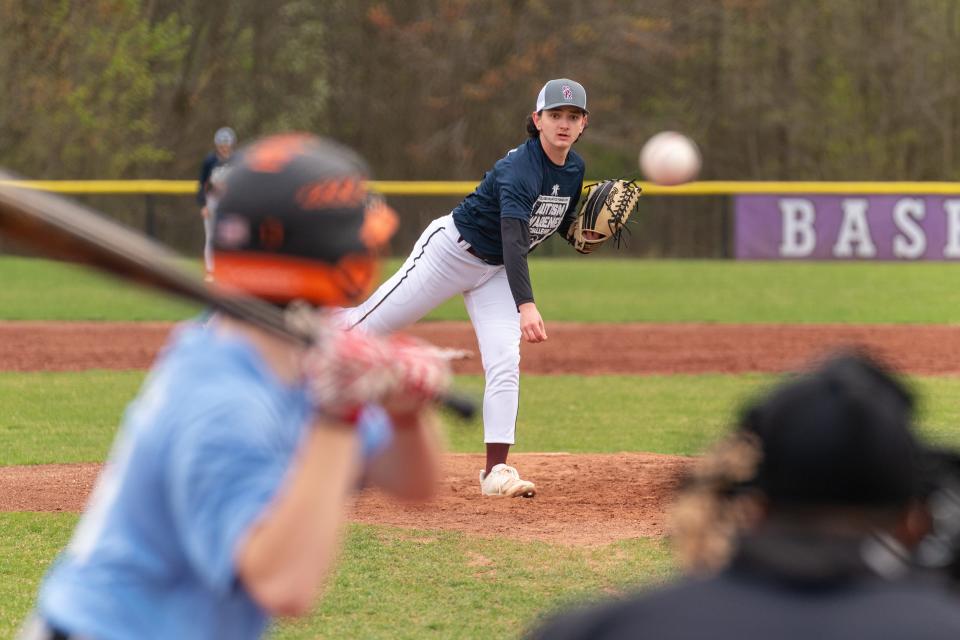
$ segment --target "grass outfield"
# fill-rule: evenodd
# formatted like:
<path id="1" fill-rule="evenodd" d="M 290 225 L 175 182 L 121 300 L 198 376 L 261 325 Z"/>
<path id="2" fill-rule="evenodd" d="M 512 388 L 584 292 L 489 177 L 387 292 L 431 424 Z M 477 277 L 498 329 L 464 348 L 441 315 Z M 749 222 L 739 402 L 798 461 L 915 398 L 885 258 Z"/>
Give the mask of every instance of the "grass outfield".
<path id="1" fill-rule="evenodd" d="M 485 539 L 449 531 L 414 531 L 374 525 L 350 525 L 340 568 L 325 599 L 311 618 L 279 624 L 273 637 L 466 638 L 517 637 L 525 627 L 555 607 L 665 579 L 674 569 L 663 540 L 631 540 L 596 548 L 571 548 L 549 544 Z M 953 265 L 934 263 L 898 264 L 764 263 L 596 260 L 577 259 L 532 261 L 531 268 L 543 315 L 550 321 L 925 323 L 954 323 L 960 315 L 960 292 L 953 284 Z M 517 451 L 700 453 L 733 420 L 735 406 L 776 379 L 773 375 L 707 375 L 657 376 L 524 376 Z M 66 373 L 0 373 L 0 465 L 104 460 L 124 408 L 143 380 L 143 372 L 87 371 Z M 59 264 L 23 258 L 0 258 L 0 320 L 176 320 L 195 314 L 197 309 Z M 0 637 L 8 637 L 31 607 L 40 578 L 76 523 L 76 514 L 0 513 Z M 960 378 L 913 377 L 922 399 L 923 430 L 938 440 L 960 447 Z M 481 452 L 480 421 L 464 424 L 445 419 L 445 431 L 452 451 Z M 431 319 L 465 319 L 461 301 L 453 301 L 436 310 Z M 480 376 L 460 376 L 457 385 L 477 393 L 482 384 Z"/>
<path id="2" fill-rule="evenodd" d="M 699 454 L 735 420 L 735 407 L 776 380 L 775 376 L 756 374 L 734 375 L 707 374 L 703 375 L 609 376 L 525 376 L 519 416 L 520 438 L 514 452 L 609 452 L 636 451 L 688 455 Z M 145 375 L 139 372 L 89 371 L 85 372 L 0 373 L 0 405 L 5 409 L 0 424 L 0 465 L 104 461 L 126 404 L 131 400 Z M 919 377 L 911 379 L 922 399 L 921 412 L 924 433 L 941 442 L 960 447 L 960 377 Z M 482 427 L 478 418 L 467 424 L 446 416 L 443 423 L 450 451 L 478 453 L 482 451 Z M 459 376 L 458 383 L 463 389 L 478 391 L 482 384 L 479 376 Z"/>
<path id="3" fill-rule="evenodd" d="M 485 539 L 451 532 L 419 531 L 372 525 L 350 525 L 339 568 L 322 603 L 310 618 L 281 622 L 272 637 L 287 639 L 314 638 L 512 638 L 541 616 L 567 602 L 582 602 L 601 593 L 608 595 L 667 578 L 673 569 L 665 542 L 637 539 L 597 548 L 573 548 L 547 544 Z M 12 637 L 17 626 L 33 605 L 35 593 L 46 568 L 68 539 L 77 519 L 76 514 L 0 513 L 0 638 Z"/>
<path id="4" fill-rule="evenodd" d="M 531 260 L 531 276 L 541 312 L 547 320 L 599 322 L 852 323 L 960 323 L 960 287 L 955 286 L 960 267 L 949 263 L 802 263 L 710 261 L 644 261 L 577 258 Z M 40 259 L 0 257 L 0 320 L 178 320 L 194 314 L 197 308 L 69 266 Z M 461 300 L 453 299 L 427 317 L 434 319 L 467 319 Z M 393 259 L 384 271 L 388 276 L 400 263 Z"/>
<path id="5" fill-rule="evenodd" d="M 0 282 L 4 283 L 0 291 L 0 320 L 125 320 L 144 321 L 149 320 L 168 321 L 179 320 L 197 314 L 198 308 L 146 289 L 121 282 L 82 268 L 48 260 L 11 257 L 0 257 Z"/>

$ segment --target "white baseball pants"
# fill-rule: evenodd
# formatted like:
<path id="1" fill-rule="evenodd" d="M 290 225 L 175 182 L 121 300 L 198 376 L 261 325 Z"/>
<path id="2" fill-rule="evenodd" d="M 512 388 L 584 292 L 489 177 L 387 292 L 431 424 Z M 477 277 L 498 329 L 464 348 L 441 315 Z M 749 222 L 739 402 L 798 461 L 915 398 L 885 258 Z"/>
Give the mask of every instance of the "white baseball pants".
<path id="1" fill-rule="evenodd" d="M 206 272 L 212 274 L 214 265 L 213 262 L 213 245 L 214 223 L 214 215 L 217 204 L 217 199 L 212 194 L 208 193 L 206 197 L 206 203 L 208 215 L 203 218 L 203 223 L 205 236 L 203 253 Z"/>
<path id="2" fill-rule="evenodd" d="M 459 237 L 452 215 L 448 214 L 431 222 L 415 244 L 411 253 L 397 273 L 387 280 L 360 306 L 343 310 L 341 316 L 349 325 L 381 336 L 407 327 L 456 294 L 461 294 L 475 331 L 485 374 L 483 417 L 485 442 L 514 444 L 519 395 L 520 331 L 519 315 L 509 287 L 504 267 L 487 264 L 467 251 L 469 245 Z"/>

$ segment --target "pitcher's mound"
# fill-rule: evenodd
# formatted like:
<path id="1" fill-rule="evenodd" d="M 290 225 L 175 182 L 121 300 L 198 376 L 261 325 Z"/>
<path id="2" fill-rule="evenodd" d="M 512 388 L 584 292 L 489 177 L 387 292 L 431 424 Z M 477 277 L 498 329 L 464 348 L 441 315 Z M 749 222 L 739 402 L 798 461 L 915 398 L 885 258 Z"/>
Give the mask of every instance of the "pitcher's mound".
<path id="1" fill-rule="evenodd" d="M 641 453 L 614 454 L 513 454 L 510 459 L 524 477 L 537 483 L 538 494 L 534 499 L 484 497 L 479 492 L 478 474 L 483 465 L 483 455 L 449 454 L 443 458 L 442 481 L 435 500 L 427 504 L 405 504 L 376 490 L 363 490 L 349 518 L 356 522 L 394 525 L 406 528 L 456 530 L 474 535 L 579 545 L 604 544 L 626 538 L 663 536 L 665 508 L 682 474 L 692 462 L 690 458 Z M 0 511 L 82 511 L 101 465 L 93 464 L 0 467 Z"/>

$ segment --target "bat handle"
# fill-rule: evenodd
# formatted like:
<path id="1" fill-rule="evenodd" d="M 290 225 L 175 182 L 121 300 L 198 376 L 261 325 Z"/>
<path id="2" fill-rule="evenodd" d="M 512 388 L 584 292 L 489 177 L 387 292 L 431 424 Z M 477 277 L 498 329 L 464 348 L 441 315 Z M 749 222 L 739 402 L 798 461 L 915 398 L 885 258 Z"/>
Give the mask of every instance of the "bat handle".
<path id="1" fill-rule="evenodd" d="M 447 390 L 438 397 L 438 401 L 443 407 L 452 411 L 465 421 L 471 419 L 475 416 L 477 409 L 476 402 L 470 397 L 453 390 Z"/>

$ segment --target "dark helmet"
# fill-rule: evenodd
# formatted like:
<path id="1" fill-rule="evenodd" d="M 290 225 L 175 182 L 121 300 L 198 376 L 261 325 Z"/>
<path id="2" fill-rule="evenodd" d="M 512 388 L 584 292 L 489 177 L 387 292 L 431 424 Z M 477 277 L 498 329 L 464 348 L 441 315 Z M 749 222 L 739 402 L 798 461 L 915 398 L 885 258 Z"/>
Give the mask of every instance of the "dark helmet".
<path id="1" fill-rule="evenodd" d="M 741 427 L 758 438 L 762 454 L 755 484 L 773 503 L 819 505 L 901 505 L 918 496 L 921 480 L 921 445 L 913 429 L 915 399 L 909 389 L 881 364 L 866 353 L 852 351 L 835 354 L 813 371 L 787 381 L 748 408 L 742 418 Z"/>
<path id="2" fill-rule="evenodd" d="M 299 299 L 315 305 L 343 306 L 358 302 L 368 294 L 377 274 L 379 255 L 398 226 L 396 214 L 380 198 L 370 194 L 367 187 L 369 172 L 366 163 L 353 151 L 334 142 L 305 134 L 283 134 L 264 138 L 242 148 L 232 160 L 221 183 L 221 196 L 215 210 L 214 237 L 214 278 L 219 285 L 235 288 L 274 303 L 283 304 Z"/>

